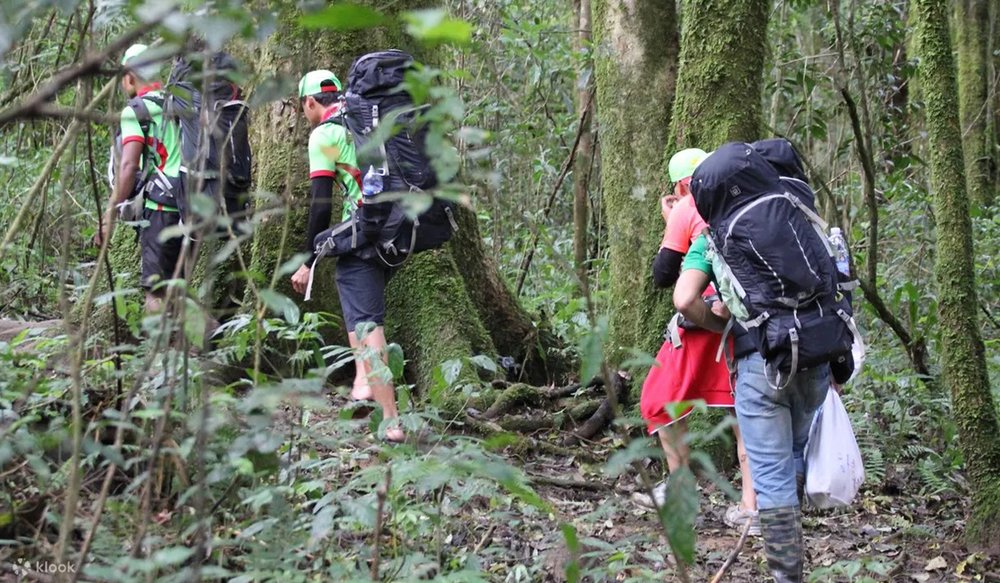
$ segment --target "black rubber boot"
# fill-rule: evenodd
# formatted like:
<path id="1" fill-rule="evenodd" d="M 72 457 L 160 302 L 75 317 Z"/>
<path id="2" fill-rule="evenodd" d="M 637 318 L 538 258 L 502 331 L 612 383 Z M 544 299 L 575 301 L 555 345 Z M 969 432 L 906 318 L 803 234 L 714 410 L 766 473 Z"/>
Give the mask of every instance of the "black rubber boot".
<path id="1" fill-rule="evenodd" d="M 800 507 L 795 506 L 763 510 L 759 510 L 759 515 L 768 565 L 774 578 L 777 583 L 801 583 L 803 579 L 803 537 Z"/>

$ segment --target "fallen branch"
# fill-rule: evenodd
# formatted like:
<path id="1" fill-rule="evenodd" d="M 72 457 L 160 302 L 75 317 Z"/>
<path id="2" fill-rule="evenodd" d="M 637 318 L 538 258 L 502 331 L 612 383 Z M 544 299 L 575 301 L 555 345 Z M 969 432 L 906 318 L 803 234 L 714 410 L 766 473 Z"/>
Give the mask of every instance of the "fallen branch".
<path id="1" fill-rule="evenodd" d="M 528 474 L 529 480 L 535 485 L 540 484 L 553 486 L 570 489 L 586 490 L 595 492 L 608 490 L 609 486 L 598 482 L 594 482 L 530 474 Z"/>
<path id="2" fill-rule="evenodd" d="M 728 570 L 734 563 L 742 549 L 748 536 L 751 525 L 751 521 L 747 520 L 742 530 L 741 535 L 736 545 L 732 550 L 724 563 L 712 579 L 710 583 L 720 583 Z"/>

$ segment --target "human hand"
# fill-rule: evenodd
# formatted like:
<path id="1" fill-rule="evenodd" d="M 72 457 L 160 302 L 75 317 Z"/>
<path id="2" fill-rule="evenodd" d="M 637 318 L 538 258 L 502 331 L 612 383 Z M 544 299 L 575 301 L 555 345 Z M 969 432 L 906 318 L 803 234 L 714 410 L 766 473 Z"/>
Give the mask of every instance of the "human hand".
<path id="1" fill-rule="evenodd" d="M 680 198 L 674 194 L 670 194 L 661 198 L 661 215 L 665 223 L 667 223 L 671 209 Z"/>
<path id="2" fill-rule="evenodd" d="M 295 291 L 301 294 L 305 293 L 307 287 L 311 269 L 307 264 L 304 264 L 292 275 L 291 280 L 292 286 Z"/>
<path id="3" fill-rule="evenodd" d="M 839 384 L 834 381 L 831 381 L 831 388 L 832 388 L 836 391 L 838 395 L 842 395 L 843 393 L 843 385 Z"/>
<path id="4" fill-rule="evenodd" d="M 712 313 L 719 317 L 727 320 L 731 318 L 731 314 L 724 302 L 720 300 L 721 301 L 716 301 L 712 304 L 711 309 Z"/>
<path id="5" fill-rule="evenodd" d="M 110 234 L 110 222 L 106 217 L 93 236 L 93 245 L 99 248 L 104 244 L 104 242 L 109 240 Z"/>

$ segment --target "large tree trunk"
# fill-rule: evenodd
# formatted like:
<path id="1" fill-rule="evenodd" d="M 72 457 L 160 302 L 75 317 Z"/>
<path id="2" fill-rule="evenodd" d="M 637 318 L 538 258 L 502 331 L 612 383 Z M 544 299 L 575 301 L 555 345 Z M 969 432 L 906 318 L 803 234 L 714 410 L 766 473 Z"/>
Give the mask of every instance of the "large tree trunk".
<path id="1" fill-rule="evenodd" d="M 770 2 L 766 0 L 684 0 L 680 61 L 671 135 L 671 146 L 667 155 L 680 148 L 697 147 L 709 151 L 728 141 L 750 141 L 761 137 L 763 76 Z"/>
<path id="2" fill-rule="evenodd" d="M 1000 549 L 1000 429 L 992 396 L 977 316 L 978 303 L 976 295 L 970 211 L 963 172 L 962 134 L 957 112 L 955 68 L 949 36 L 946 4 L 937 0 L 915 0 L 916 33 L 929 139 L 931 178 L 937 233 L 935 273 L 939 302 L 939 316 L 942 333 L 942 381 L 950 387 L 955 417 L 959 426 L 960 442 L 973 490 L 973 502 L 966 531 L 967 540 L 971 545 L 988 547 L 994 552 Z"/>
<path id="3" fill-rule="evenodd" d="M 484 325 L 499 356 L 511 356 L 518 365 L 523 367 L 523 379 L 534 384 L 543 384 L 559 380 L 570 370 L 570 363 L 561 350 L 559 341 L 544 324 L 538 325 L 521 306 L 500 273 L 494 259 L 486 253 L 475 214 L 462 208 L 456 215 L 459 228 L 451 247 L 455 262 L 461 274 L 476 314 Z"/>
<path id="4" fill-rule="evenodd" d="M 988 101 L 989 97 L 989 33 L 990 25 L 988 0 L 957 0 L 955 6 L 958 53 L 959 108 L 962 131 L 965 166 L 969 198 L 975 206 L 986 207 L 992 204 L 993 196 L 990 161 L 993 154 L 991 146 L 992 137 L 987 134 L 989 115 Z"/>
<path id="5" fill-rule="evenodd" d="M 403 348 L 418 388 L 426 389 L 432 386 L 434 369 L 445 361 L 483 353 L 494 357 L 495 349 L 471 301 L 461 274 L 456 267 L 451 249 L 447 246 L 440 250 L 424 253 L 411 258 L 394 277 L 387 290 L 387 310 L 386 331 L 390 342 L 399 342 Z M 257 185 L 260 190 L 279 194 L 287 212 L 270 217 L 260 225 L 254 237 L 251 271 L 269 275 L 300 250 L 309 198 L 306 147 L 309 130 L 294 104 L 284 100 L 257 114 L 254 120 L 253 136 L 258 164 Z M 408 40 L 398 28 L 381 27 L 356 33 L 326 32 L 312 35 L 296 25 L 297 11 L 289 4 L 284 19 L 256 57 L 257 70 L 264 76 L 279 72 L 295 78 L 311 69 L 329 67 L 345 82 L 351 61 L 366 52 L 391 47 L 408 49 Z M 325 259 L 316 274 L 312 301 L 301 306 L 304 310 L 341 314 L 334 281 L 335 261 Z M 297 300 L 301 297 L 291 289 L 289 277 L 285 275 L 278 283 L 277 290 Z M 413 8 L 427 3 L 410 1 L 395 3 L 394 10 Z M 465 366 L 464 370 L 471 381 L 474 375 L 473 367 Z M 260 198 L 258 206 L 274 205 Z M 343 332 L 333 338 L 346 342 Z M 280 244 L 287 228 L 287 240 Z"/>
<path id="6" fill-rule="evenodd" d="M 677 55 L 677 22 L 674 2 L 658 0 L 593 0 L 594 53 L 601 141 L 603 201 L 609 248 L 610 285 L 610 333 L 607 354 L 612 366 L 619 366 L 633 347 L 654 353 L 668 315 L 666 297 L 654 291 L 650 274 L 650 263 L 655 254 L 662 226 L 659 210 L 659 198 L 667 193 L 669 187 L 663 162 L 676 77 Z"/>

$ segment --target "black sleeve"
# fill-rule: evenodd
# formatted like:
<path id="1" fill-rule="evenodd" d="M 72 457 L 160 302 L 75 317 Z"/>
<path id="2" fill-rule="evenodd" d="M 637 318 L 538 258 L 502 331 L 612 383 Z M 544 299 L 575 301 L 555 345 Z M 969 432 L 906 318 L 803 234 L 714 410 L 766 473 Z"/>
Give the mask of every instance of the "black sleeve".
<path id="1" fill-rule="evenodd" d="M 315 259 L 314 240 L 317 235 L 331 226 L 331 220 L 333 204 L 333 177 L 319 176 L 311 179 L 310 186 L 311 199 L 308 218 L 306 236 L 303 247 L 303 251 L 313 254 L 309 261 L 310 263 Z"/>
<path id="2" fill-rule="evenodd" d="M 666 288 L 675 284 L 679 276 L 684 255 L 676 251 L 665 248 L 661 248 L 654 261 L 652 266 L 654 285 L 659 288 Z"/>

